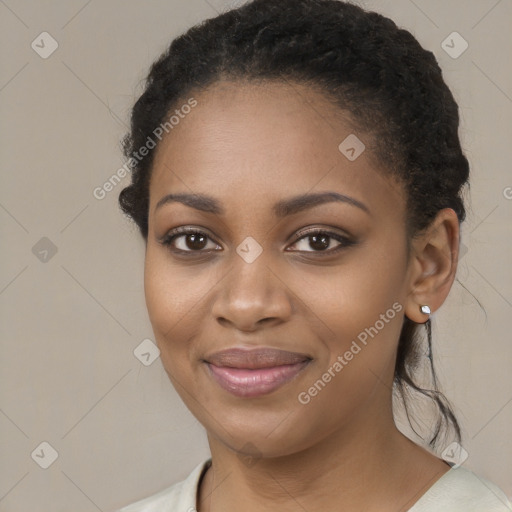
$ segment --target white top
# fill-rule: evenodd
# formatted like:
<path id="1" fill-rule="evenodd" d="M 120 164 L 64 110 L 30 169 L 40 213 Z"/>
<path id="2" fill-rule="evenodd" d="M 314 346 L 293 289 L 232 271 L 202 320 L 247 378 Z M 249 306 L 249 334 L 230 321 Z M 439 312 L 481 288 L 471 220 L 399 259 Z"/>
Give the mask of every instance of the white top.
<path id="1" fill-rule="evenodd" d="M 456 468 L 453 467 L 434 483 L 422 497 L 407 512 L 501 512 L 512 511 L 512 504 L 502 490 L 487 480 L 473 473 L 469 470 L 460 466 Z M 211 458 L 194 468 L 187 478 L 151 496 L 124 507 L 115 512 L 196 512 L 196 499 L 199 483 L 210 464 Z"/>

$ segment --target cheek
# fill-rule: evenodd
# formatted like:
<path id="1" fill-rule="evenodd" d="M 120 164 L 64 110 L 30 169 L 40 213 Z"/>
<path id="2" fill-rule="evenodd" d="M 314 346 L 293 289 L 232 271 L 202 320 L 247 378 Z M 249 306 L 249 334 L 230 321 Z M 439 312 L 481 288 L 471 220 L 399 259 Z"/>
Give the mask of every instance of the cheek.
<path id="1" fill-rule="evenodd" d="M 173 366 L 181 367 L 184 357 L 190 357 L 187 352 L 190 345 L 189 341 L 195 332 L 208 307 L 204 300 L 211 285 L 208 280 L 193 278 L 198 270 L 191 267 L 185 271 L 176 267 L 165 254 L 165 252 L 148 247 L 146 254 L 144 273 L 144 288 L 146 305 L 158 346 L 161 352 L 161 357 L 166 370 Z"/>
<path id="2" fill-rule="evenodd" d="M 324 341 L 324 351 L 319 351 L 320 359 L 304 386 L 298 391 L 302 393 L 298 398 L 301 404 L 299 408 L 311 424 L 312 431 L 335 428 L 353 416 L 357 410 L 367 404 L 377 402 L 387 404 L 387 397 L 392 386 L 397 344 L 403 319 L 403 306 L 400 302 L 400 288 L 397 284 L 397 276 L 402 274 L 397 268 L 393 270 L 388 266 L 388 273 L 384 272 L 380 265 L 372 266 L 362 259 L 358 264 L 351 266 L 351 273 L 338 272 L 322 283 L 317 278 L 317 287 L 309 288 L 308 302 L 319 305 L 317 311 L 334 334 Z M 374 271 L 380 278 L 375 280 L 371 275 Z M 327 418 L 326 411 L 330 411 Z"/>
<path id="3" fill-rule="evenodd" d="M 403 307 L 403 287 L 405 272 L 405 261 L 400 254 L 386 254 L 381 257 L 376 256 L 371 250 L 367 249 L 354 254 L 339 266 L 328 270 L 316 268 L 296 270 L 293 275 L 288 276 L 295 293 L 299 293 L 311 312 L 329 328 L 329 339 L 347 341 L 376 324 L 379 331 L 396 331 L 396 326 L 401 324 L 400 318 Z"/>
<path id="4" fill-rule="evenodd" d="M 366 272 L 359 278 L 355 273 L 341 280 L 340 287 L 343 291 L 338 294 L 338 307 L 336 311 L 331 309 L 331 317 L 333 324 L 333 330 L 341 334 L 343 339 L 353 339 L 357 338 L 362 342 L 372 334 L 384 339 L 395 340 L 396 326 L 402 322 L 400 313 L 403 309 L 401 302 L 400 288 L 394 278 L 385 272 L 377 273 L 375 278 L 371 277 L 367 267 Z"/>
<path id="5" fill-rule="evenodd" d="M 346 385 L 366 380 L 370 383 L 375 381 L 375 375 L 385 375 L 393 364 L 403 319 L 403 295 L 406 261 L 404 248 L 396 236 L 383 250 L 381 241 L 376 243 L 374 248 L 366 248 L 360 251 L 335 270 L 327 274 L 307 275 L 302 284 L 308 291 L 307 302 L 316 314 L 329 329 L 329 335 L 324 341 L 328 358 L 322 358 L 318 370 L 319 376 L 331 367 L 331 373 L 338 375 L 344 374 L 343 378 L 333 379 L 339 382 L 344 380 Z"/>

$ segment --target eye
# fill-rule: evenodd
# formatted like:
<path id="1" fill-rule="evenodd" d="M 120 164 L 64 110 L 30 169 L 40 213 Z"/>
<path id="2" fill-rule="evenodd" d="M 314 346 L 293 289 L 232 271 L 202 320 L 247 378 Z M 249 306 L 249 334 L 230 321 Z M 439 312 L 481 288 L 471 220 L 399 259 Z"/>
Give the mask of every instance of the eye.
<path id="1" fill-rule="evenodd" d="M 206 253 L 212 250 L 219 250 L 220 246 L 214 242 L 206 233 L 196 228 L 190 227 L 178 227 L 167 233 L 160 241 L 164 246 L 168 246 L 174 253 Z M 303 245 L 302 249 L 299 248 L 299 252 L 329 253 L 330 254 L 336 252 L 356 243 L 342 234 L 316 228 L 308 231 L 298 233 L 294 236 L 295 240 L 292 246 Z M 338 242 L 338 246 L 331 248 L 333 240 Z M 213 247 L 208 247 L 208 240 L 212 241 Z M 308 247 L 314 250 L 307 250 Z"/>
<path id="2" fill-rule="evenodd" d="M 297 234 L 293 245 L 299 245 L 302 243 L 303 248 L 298 250 L 301 251 L 307 252 L 328 253 L 334 253 L 354 244 L 354 242 L 347 237 L 338 233 L 336 233 L 320 229 L 313 229 L 306 232 L 302 232 Z M 333 240 L 338 242 L 338 246 L 330 249 Z M 307 247 L 313 248 L 313 251 L 308 251 Z"/>
<path id="3" fill-rule="evenodd" d="M 168 246 L 175 252 L 191 253 L 192 252 L 208 252 L 212 249 L 216 249 L 219 245 L 214 243 L 214 247 L 207 248 L 208 241 L 211 238 L 205 233 L 195 228 L 189 227 L 180 227 L 170 231 L 161 239 L 161 243 L 166 246 Z M 176 245 L 173 242 L 178 241 Z M 177 246 L 181 244 L 181 248 Z"/>

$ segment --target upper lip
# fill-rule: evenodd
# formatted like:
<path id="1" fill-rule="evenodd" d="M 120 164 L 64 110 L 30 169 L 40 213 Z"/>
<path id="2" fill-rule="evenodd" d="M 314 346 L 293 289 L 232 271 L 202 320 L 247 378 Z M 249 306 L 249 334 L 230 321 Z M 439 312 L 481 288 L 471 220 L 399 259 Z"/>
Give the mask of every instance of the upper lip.
<path id="1" fill-rule="evenodd" d="M 216 366 L 249 369 L 266 368 L 300 363 L 312 359 L 307 355 L 302 353 L 292 352 L 271 348 L 263 347 L 254 349 L 232 348 L 216 352 L 204 358 L 205 361 Z"/>

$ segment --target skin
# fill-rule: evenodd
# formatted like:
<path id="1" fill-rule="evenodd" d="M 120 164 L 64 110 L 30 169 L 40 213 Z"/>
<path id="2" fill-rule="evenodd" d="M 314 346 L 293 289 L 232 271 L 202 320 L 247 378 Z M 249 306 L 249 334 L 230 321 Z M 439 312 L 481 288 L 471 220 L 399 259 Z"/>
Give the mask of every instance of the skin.
<path id="1" fill-rule="evenodd" d="M 207 430 L 213 463 L 199 485 L 198 512 L 340 510 L 388 511 L 407 511 L 450 466 L 400 433 L 393 422 L 391 393 L 396 350 L 404 315 L 421 324 L 429 318 L 418 307 L 427 303 L 434 313 L 443 303 L 453 282 L 457 266 L 459 226 L 454 210 L 442 209 L 429 228 L 407 245 L 405 226 L 405 191 L 401 185 L 385 175 L 373 155 L 371 136 L 356 132 L 367 148 L 355 161 L 349 161 L 337 147 L 352 132 L 350 115 L 334 107 L 319 93 L 302 85 L 278 82 L 264 84 L 221 82 L 194 96 L 199 104 L 163 139 L 156 151 L 150 186 L 149 226 L 145 262 L 145 294 L 148 311 L 165 370 L 186 405 Z M 291 381 L 269 395 L 241 399 L 223 390 L 209 377 L 201 357 L 232 346 L 264 346 L 308 354 L 313 361 Z M 396 301 L 403 307 L 325 387 L 305 405 L 297 401 L 298 393 L 308 390 L 366 328 L 373 325 Z M 365 204 L 370 213 L 345 202 L 326 202 L 286 217 L 275 217 L 272 208 L 276 202 L 300 194 L 327 191 L 341 193 Z M 158 201 L 169 193 L 201 193 L 215 197 L 225 209 L 224 214 L 206 213 L 176 201 L 156 208 Z M 296 241 L 291 237 L 305 228 L 319 228 L 347 236 L 356 243 L 328 253 L 343 244 L 331 237 L 324 252 L 306 235 Z M 209 237 L 203 246 L 194 245 L 186 234 L 174 240 L 173 246 L 189 252 L 180 256 L 159 241 L 173 228 L 192 225 Z M 250 264 L 235 251 L 248 235 L 259 243 L 263 252 Z"/>

